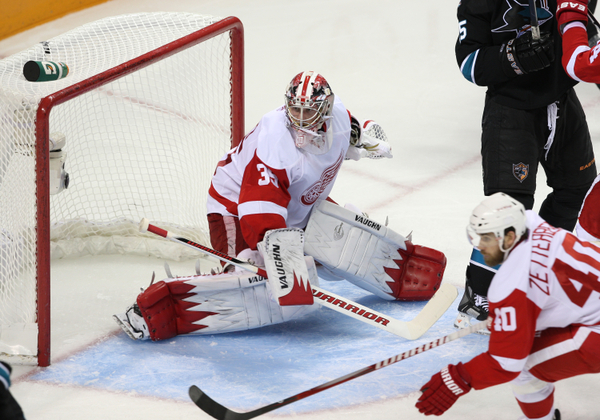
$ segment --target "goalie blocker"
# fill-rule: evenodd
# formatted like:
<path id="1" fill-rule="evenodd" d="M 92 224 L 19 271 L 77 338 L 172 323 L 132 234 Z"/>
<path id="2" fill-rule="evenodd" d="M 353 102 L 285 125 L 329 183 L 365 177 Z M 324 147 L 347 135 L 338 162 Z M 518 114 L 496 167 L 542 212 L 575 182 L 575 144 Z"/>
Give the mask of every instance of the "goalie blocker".
<path id="1" fill-rule="evenodd" d="M 311 256 L 323 266 L 319 268 L 319 275 L 324 279 L 344 279 L 386 300 L 416 301 L 430 299 L 440 286 L 446 264 L 446 256 L 441 252 L 431 248 L 412 244 L 412 242 L 388 228 L 362 215 L 327 201 L 320 201 L 313 209 L 305 233 L 305 253 Z"/>
<path id="2" fill-rule="evenodd" d="M 310 263 L 314 268 L 314 262 L 310 256 L 306 258 L 303 251 L 304 241 L 304 233 L 301 229 L 293 228 L 286 228 L 267 231 L 262 242 L 257 245 L 264 257 L 265 266 L 273 295 L 281 306 L 300 305 L 310 305 L 314 303 L 311 283 L 318 285 L 318 280 L 316 270 L 310 270 L 306 262 L 310 259 Z"/>

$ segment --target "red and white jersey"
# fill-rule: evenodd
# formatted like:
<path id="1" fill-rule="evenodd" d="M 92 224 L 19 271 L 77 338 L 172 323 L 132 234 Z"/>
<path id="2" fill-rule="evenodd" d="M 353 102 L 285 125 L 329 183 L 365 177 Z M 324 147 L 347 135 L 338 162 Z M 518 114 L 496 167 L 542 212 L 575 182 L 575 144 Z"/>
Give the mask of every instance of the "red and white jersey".
<path id="1" fill-rule="evenodd" d="M 587 32 L 585 26 L 582 22 L 573 22 L 566 25 L 562 42 L 563 50 L 562 63 L 565 70 L 569 76 L 575 80 L 585 82 L 600 83 L 600 60 L 598 56 L 600 53 L 600 43 L 591 49 L 588 45 L 588 41 Z"/>
<path id="2" fill-rule="evenodd" d="M 600 43 L 591 49 L 588 45 L 588 38 L 585 25 L 581 22 L 571 22 L 565 28 L 562 44 L 563 46 L 563 66 L 570 77 L 576 80 L 585 82 L 600 83 L 600 60 L 598 57 L 600 54 Z M 576 228 L 577 236 L 585 240 L 592 241 L 596 241 L 600 240 L 600 192 L 599 175 L 588 192 L 579 215 L 579 219 Z"/>
<path id="3" fill-rule="evenodd" d="M 219 162 L 210 186 L 207 207 L 207 212 L 239 217 L 242 233 L 247 244 L 254 249 L 267 230 L 288 227 L 305 228 L 311 210 L 317 200 L 327 198 L 332 188 L 349 146 L 350 130 L 350 115 L 336 95 L 331 119 L 326 121 L 326 131 L 333 134 L 332 146 L 328 152 L 318 155 L 312 154 L 296 147 L 291 128 L 288 128 L 286 110 L 282 107 L 264 115 L 256 127 L 244 138 L 240 144 L 225 155 Z"/>
<path id="4" fill-rule="evenodd" d="M 492 319 L 489 349 L 464 365 L 472 376 L 472 387 L 479 389 L 510 381 L 516 377 L 526 366 L 536 332 L 554 327 L 579 326 L 590 326 L 593 331 L 600 332 L 600 248 L 589 242 L 582 241 L 566 230 L 554 228 L 533 212 L 527 211 L 528 237 L 514 248 L 493 278 L 488 294 L 490 315 Z"/>
<path id="5" fill-rule="evenodd" d="M 577 224 L 575 228 L 575 232 L 580 239 L 591 241 L 600 241 L 600 174 L 599 174 L 590 188 L 587 193 L 581 208 Z"/>

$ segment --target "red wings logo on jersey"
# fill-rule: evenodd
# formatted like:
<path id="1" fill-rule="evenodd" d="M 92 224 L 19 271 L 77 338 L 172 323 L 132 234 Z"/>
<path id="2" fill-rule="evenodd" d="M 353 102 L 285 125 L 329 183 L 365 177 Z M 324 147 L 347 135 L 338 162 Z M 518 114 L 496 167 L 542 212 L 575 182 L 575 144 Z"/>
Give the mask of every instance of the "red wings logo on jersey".
<path id="1" fill-rule="evenodd" d="M 322 175 L 320 179 L 311 186 L 304 191 L 301 196 L 301 202 L 306 205 L 310 205 L 314 204 L 323 192 L 334 179 L 343 161 L 343 155 L 340 155 L 337 161 L 330 167 L 324 170 Z"/>

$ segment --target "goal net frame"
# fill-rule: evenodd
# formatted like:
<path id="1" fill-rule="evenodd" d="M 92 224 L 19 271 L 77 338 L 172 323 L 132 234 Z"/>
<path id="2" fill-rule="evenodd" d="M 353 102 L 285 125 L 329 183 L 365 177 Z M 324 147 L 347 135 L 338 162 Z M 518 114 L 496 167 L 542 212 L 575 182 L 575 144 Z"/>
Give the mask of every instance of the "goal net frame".
<path id="1" fill-rule="evenodd" d="M 50 116 L 54 107 L 107 84 L 172 56 L 217 36 L 228 32 L 230 37 L 230 88 L 231 146 L 237 145 L 244 135 L 244 32 L 242 22 L 237 17 L 228 17 L 137 57 L 44 97 L 40 100 L 35 119 L 35 137 L 36 141 L 35 176 L 37 188 L 36 204 L 37 208 L 36 243 L 37 262 L 36 273 L 37 278 L 36 289 L 37 359 L 38 366 L 49 366 L 51 362 L 51 318 L 50 295 L 51 239 L 50 226 L 51 222 L 50 185 Z"/>

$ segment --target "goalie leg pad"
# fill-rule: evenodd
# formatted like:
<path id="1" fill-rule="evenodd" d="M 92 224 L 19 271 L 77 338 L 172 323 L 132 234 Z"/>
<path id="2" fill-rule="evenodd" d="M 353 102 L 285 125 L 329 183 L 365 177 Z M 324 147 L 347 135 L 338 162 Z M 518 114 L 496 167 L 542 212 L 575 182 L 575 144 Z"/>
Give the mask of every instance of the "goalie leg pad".
<path id="1" fill-rule="evenodd" d="M 162 340 L 183 334 L 212 334 L 246 330 L 284 322 L 301 317 L 314 311 L 321 306 L 317 304 L 288 307 L 280 307 L 272 296 L 269 282 L 265 278 L 250 272 L 228 272 L 214 275 L 199 275 L 166 279 L 155 284 L 138 296 L 137 303 L 149 328 L 152 341 Z"/>
<path id="2" fill-rule="evenodd" d="M 328 202 L 322 200 L 313 209 L 305 233 L 305 253 L 311 256 L 331 272 L 386 300 L 428 300 L 437 291 L 441 283 L 446 264 L 446 258 L 442 252 L 426 247 L 413 245 L 410 241 L 388 228 L 362 215 Z"/>

